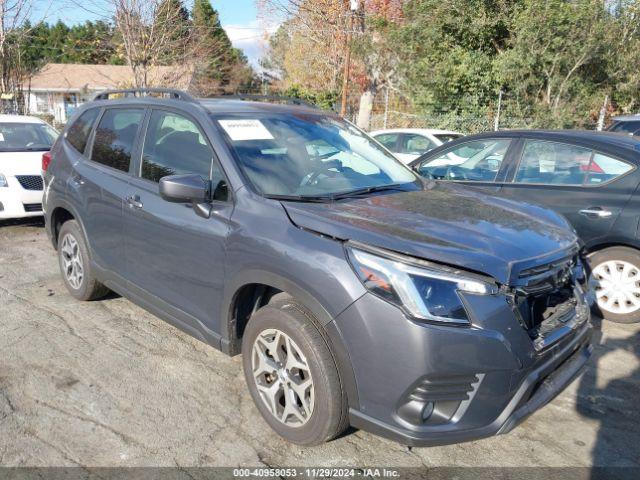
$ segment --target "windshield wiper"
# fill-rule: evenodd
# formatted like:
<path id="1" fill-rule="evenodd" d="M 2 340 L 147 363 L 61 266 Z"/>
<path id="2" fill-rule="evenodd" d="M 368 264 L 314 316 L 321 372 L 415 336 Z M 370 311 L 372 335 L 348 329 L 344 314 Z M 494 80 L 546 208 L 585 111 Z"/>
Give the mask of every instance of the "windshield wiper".
<path id="1" fill-rule="evenodd" d="M 367 187 L 345 192 L 333 194 L 329 197 L 333 200 L 337 200 L 347 198 L 355 197 L 375 193 L 387 191 L 406 191 L 401 184 L 392 184 L 388 185 L 384 185 Z"/>
<path id="2" fill-rule="evenodd" d="M 333 197 L 327 196 L 298 195 L 266 195 L 266 198 L 277 200 L 288 201 L 302 202 L 319 203 L 323 203 L 331 201 Z"/>
<path id="3" fill-rule="evenodd" d="M 385 185 L 366 187 L 350 191 L 335 193 L 324 195 L 266 195 L 267 198 L 285 201 L 310 202 L 315 203 L 324 203 L 342 199 L 356 197 L 379 192 L 390 191 L 406 191 L 402 184 L 393 184 L 389 185 Z"/>

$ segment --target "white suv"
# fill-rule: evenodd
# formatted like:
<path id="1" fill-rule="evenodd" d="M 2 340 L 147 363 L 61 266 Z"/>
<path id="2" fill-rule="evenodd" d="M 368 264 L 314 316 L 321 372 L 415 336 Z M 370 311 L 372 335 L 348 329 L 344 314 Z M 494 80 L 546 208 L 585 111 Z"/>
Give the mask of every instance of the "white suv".
<path id="1" fill-rule="evenodd" d="M 41 173 L 43 153 L 48 152 L 58 135 L 57 131 L 52 127 L 38 118 L 18 115 L 0 115 L 0 219 L 29 217 L 43 215 L 42 209 L 43 183 Z"/>

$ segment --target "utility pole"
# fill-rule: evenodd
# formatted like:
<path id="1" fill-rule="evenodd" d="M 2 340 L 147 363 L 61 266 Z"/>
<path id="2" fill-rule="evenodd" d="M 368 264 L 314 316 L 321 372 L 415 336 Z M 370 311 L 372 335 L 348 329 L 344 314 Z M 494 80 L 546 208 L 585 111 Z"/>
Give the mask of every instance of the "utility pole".
<path id="1" fill-rule="evenodd" d="M 607 109 L 608 99 L 608 95 L 606 95 L 604 101 L 603 105 L 600 110 L 596 128 L 597 131 L 602 131 L 604 127 L 604 123 Z"/>
<path id="2" fill-rule="evenodd" d="M 352 33 L 354 24 L 354 20 L 355 12 L 359 9 L 360 0 L 350 0 L 350 11 L 348 12 L 349 18 L 344 48 L 345 50 L 345 58 L 343 76 L 342 97 L 340 115 L 345 118 L 347 111 L 347 104 L 350 72 L 351 48 Z"/>

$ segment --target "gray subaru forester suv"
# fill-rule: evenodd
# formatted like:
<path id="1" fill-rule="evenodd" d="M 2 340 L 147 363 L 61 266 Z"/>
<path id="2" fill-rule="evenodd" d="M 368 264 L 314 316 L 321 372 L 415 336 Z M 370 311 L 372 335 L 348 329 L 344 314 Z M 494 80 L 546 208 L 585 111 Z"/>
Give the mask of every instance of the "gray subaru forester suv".
<path id="1" fill-rule="evenodd" d="M 111 289 L 195 337 L 230 355 L 242 353 L 244 372 L 251 396 L 266 422 L 281 436 L 297 444 L 312 445 L 337 437 L 349 424 L 415 446 L 454 443 L 506 432 L 558 394 L 582 371 L 591 352 L 589 309 L 576 236 L 562 217 L 548 210 L 421 179 L 360 130 L 335 115 L 306 106 L 225 99 L 197 99 L 178 91 L 137 90 L 105 93 L 81 107 L 44 160 L 46 228 L 57 251 L 64 284 L 77 300 L 98 300 Z"/>

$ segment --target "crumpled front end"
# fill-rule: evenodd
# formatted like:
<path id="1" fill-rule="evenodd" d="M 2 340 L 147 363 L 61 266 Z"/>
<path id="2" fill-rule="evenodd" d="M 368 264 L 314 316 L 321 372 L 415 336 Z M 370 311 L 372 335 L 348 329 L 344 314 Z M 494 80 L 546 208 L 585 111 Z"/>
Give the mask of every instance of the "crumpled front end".
<path id="1" fill-rule="evenodd" d="M 433 445 L 459 442 L 506 432 L 531 413 L 551 400 L 582 372 L 591 353 L 590 340 L 592 328 L 589 321 L 589 306 L 585 298 L 585 279 L 576 249 L 571 249 L 546 264 L 512 270 L 513 282 L 488 296 L 465 292 L 462 296 L 470 321 L 468 326 L 445 325 L 417 320 L 378 296 L 368 293 L 353 304 L 336 319 L 334 325 L 347 349 L 353 366 L 360 404 L 351 408 L 351 420 L 353 425 L 411 445 Z"/>

